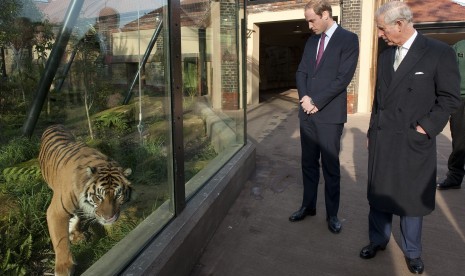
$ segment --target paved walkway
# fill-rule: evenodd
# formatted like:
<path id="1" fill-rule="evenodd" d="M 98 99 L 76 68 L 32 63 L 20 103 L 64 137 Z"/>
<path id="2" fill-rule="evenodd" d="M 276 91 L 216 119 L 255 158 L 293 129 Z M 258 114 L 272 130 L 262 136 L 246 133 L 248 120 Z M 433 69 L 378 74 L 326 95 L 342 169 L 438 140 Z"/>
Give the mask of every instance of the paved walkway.
<path id="1" fill-rule="evenodd" d="M 300 165 L 300 146 L 297 114 L 298 106 L 297 94 L 294 89 L 282 92 L 266 95 L 264 102 L 248 110 L 248 135 L 257 146 L 257 168 L 255 174 L 244 186 L 243 190 L 206 248 L 191 276 L 285 276 L 340 275 L 412 275 L 407 268 L 400 248 L 399 221 L 395 216 L 393 227 L 393 235 L 387 249 L 378 253 L 374 259 L 364 260 L 358 256 L 360 249 L 368 243 L 368 227 L 367 223 L 368 207 L 366 196 L 366 169 L 367 161 L 366 136 L 369 114 L 350 114 L 343 135 L 341 156 L 341 199 L 339 217 L 343 223 L 342 233 L 336 235 L 329 232 L 325 219 L 323 179 L 319 191 L 316 216 L 294 223 L 288 221 L 289 215 L 300 207 L 302 192 Z M 425 263 L 425 275 L 465 275 L 465 189 L 438 192 L 436 210 L 424 219 L 423 236 L 423 259 Z M 450 151 L 450 134 L 447 127 L 438 137 L 438 176 L 442 178 L 447 170 L 447 158 Z"/>

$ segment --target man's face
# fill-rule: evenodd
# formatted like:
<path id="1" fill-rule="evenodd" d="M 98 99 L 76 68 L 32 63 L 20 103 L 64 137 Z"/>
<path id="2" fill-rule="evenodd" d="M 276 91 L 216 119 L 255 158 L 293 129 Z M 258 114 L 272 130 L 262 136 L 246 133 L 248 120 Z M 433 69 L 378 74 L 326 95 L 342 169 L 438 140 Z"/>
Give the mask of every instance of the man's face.
<path id="1" fill-rule="evenodd" d="M 398 21 L 397 21 L 393 24 L 386 24 L 383 15 L 382 15 L 378 17 L 376 21 L 377 25 L 378 37 L 383 39 L 389 46 L 400 46 L 402 45 L 401 40 L 401 27 Z"/>
<path id="2" fill-rule="evenodd" d="M 320 34 L 326 31 L 326 30 L 328 26 L 328 22 L 327 20 L 329 15 L 327 11 L 323 12 L 322 16 L 316 15 L 313 9 L 307 9 L 304 13 L 306 21 L 308 22 L 309 29 L 315 33 L 316 34 Z"/>

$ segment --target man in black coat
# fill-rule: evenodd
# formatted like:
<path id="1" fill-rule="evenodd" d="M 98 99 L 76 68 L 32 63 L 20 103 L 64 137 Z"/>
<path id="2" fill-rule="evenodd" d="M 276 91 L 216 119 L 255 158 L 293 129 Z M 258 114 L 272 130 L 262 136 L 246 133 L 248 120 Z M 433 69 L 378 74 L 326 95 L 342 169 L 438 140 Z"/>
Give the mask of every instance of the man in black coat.
<path id="1" fill-rule="evenodd" d="M 301 105 L 299 111 L 301 144 L 302 150 L 303 197 L 301 208 L 290 216 L 289 220 L 293 222 L 302 220 L 306 215 L 316 215 L 316 208 L 317 192 L 320 174 L 320 155 L 325 183 L 325 194 L 326 216 L 329 230 L 334 233 L 340 233 L 342 225 L 337 216 L 339 207 L 340 193 L 340 165 L 339 161 L 340 143 L 344 124 L 347 120 L 347 87 L 352 79 L 357 65 L 359 50 L 359 44 L 357 35 L 342 28 L 333 20 L 331 6 L 326 0 L 311 0 L 305 7 L 304 14 L 310 28 L 315 35 L 311 36 L 306 43 L 303 55 L 296 74 L 296 82 Z"/>
<path id="2" fill-rule="evenodd" d="M 460 188 L 465 175 L 465 40 L 461 40 L 452 46 L 455 51 L 461 77 L 460 92 L 461 90 L 461 104 L 458 110 L 451 115 L 449 121 L 452 140 L 452 151 L 448 159 L 448 171 L 445 179 L 437 184 L 437 190 L 458 189 Z"/>
<path id="3" fill-rule="evenodd" d="M 411 10 L 405 2 L 395 1 L 381 6 L 376 13 L 376 22 L 379 36 L 391 47 L 382 52 L 378 60 L 377 78 L 371 118 L 368 133 L 368 148 L 369 152 L 367 197 L 370 205 L 369 222 L 369 234 L 370 244 L 361 250 L 360 257 L 367 259 L 375 257 L 377 251 L 385 249 L 391 235 L 392 219 L 393 215 L 400 216 L 402 242 L 401 246 L 409 269 L 412 273 L 423 273 L 424 266 L 421 256 L 421 234 L 423 217 L 433 211 L 435 207 L 436 175 L 436 137 L 444 128 L 451 113 L 455 111 L 460 103 L 460 77 L 454 51 L 446 44 L 426 37 L 418 33 L 413 27 Z"/>

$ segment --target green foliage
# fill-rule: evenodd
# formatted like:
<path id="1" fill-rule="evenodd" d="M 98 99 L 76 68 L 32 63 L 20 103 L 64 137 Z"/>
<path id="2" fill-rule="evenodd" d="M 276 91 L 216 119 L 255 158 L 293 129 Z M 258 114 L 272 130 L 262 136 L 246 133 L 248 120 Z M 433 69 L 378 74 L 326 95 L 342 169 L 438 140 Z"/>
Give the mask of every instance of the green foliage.
<path id="1" fill-rule="evenodd" d="M 17 0 L 2 0 L 1 4 L 0 13 L 0 47 L 4 47 L 8 42 L 11 36 L 10 27 L 13 23 L 16 17 L 20 14 L 22 6 L 22 2 Z"/>
<path id="2" fill-rule="evenodd" d="M 71 248 L 72 253 L 79 265 L 76 269 L 75 273 L 78 275 L 85 271 L 89 267 L 98 260 L 122 239 L 132 231 L 144 218 L 131 216 L 132 217 L 125 216 L 121 216 L 114 224 L 103 227 L 102 225 L 94 225 L 88 230 L 90 233 L 88 240 L 72 245 Z"/>
<path id="3" fill-rule="evenodd" d="M 207 165 L 209 161 L 213 159 L 218 155 L 213 146 L 211 145 L 206 137 L 201 137 L 187 142 L 185 148 L 185 165 L 186 163 L 185 172 L 185 179 L 186 181 L 190 179 L 200 171 Z"/>
<path id="4" fill-rule="evenodd" d="M 48 237 L 45 213 L 51 198 L 51 191 L 41 180 L 39 167 L 34 159 L 38 153 L 39 145 L 37 139 L 29 139 L 22 137 L 16 137 L 0 148 L 0 169 L 2 173 L 0 179 L 0 196 L 3 202 L 7 207 L 2 209 L 0 213 L 0 271 L 4 271 L 6 275 L 31 275 L 43 271 L 44 267 L 50 266 L 50 241 Z"/>
<path id="5" fill-rule="evenodd" d="M 36 31 L 40 33 L 36 40 L 35 47 L 35 51 L 38 57 L 37 62 L 42 72 L 48 56 L 48 53 L 52 50 L 54 37 L 53 28 L 52 24 L 48 20 L 44 20 L 39 26 L 36 26 Z"/>
<path id="6" fill-rule="evenodd" d="M 154 180 L 163 181 L 167 180 L 168 176 L 168 172 L 167 155 L 166 150 L 167 146 L 165 140 L 161 138 L 147 142 L 135 152 L 140 160 L 144 162 L 138 162 L 142 165 L 137 167 L 137 172 L 139 173 L 135 178 L 140 178 L 140 180 L 144 179 L 144 182 L 154 183 Z"/>
<path id="7" fill-rule="evenodd" d="M 184 65 L 182 77 L 183 79 L 183 90 L 186 94 L 190 96 L 194 96 L 196 94 L 198 83 L 198 68 L 197 61 L 195 60 L 189 60 L 185 59 L 183 65 Z"/>
<path id="8" fill-rule="evenodd" d="M 15 128 L 19 133 L 20 127 L 17 125 L 21 126 L 26 113 L 24 102 L 22 96 L 21 89 L 21 85 L 17 82 L 15 78 L 11 77 L 12 78 L 2 79 L 0 87 L 1 109 L 2 116 L 0 116 L 0 123 L 5 124 L 2 127 L 2 131 L 4 127 L 11 128 Z M 4 135 L 3 131 L 0 135 Z M 13 123 L 13 125 L 10 124 Z"/>
<path id="9" fill-rule="evenodd" d="M 33 0 L 2 0 L 0 7 L 0 47 L 12 50 L 10 55 L 13 57 L 13 63 L 11 76 L 18 85 L 19 89 L 22 94 L 20 98 L 26 107 L 33 98 L 33 92 L 38 80 L 39 73 L 33 65 L 33 59 L 32 50 L 36 44 L 42 45 L 46 40 L 47 36 L 43 36 L 40 40 L 37 31 L 37 27 L 42 19 L 43 15 Z"/>
<path id="10" fill-rule="evenodd" d="M 0 7 L 0 47 L 5 47 L 11 45 L 18 50 L 26 45 L 30 46 L 33 38 L 33 32 L 32 23 L 40 22 L 43 17 L 44 16 L 32 0 L 2 0 Z"/>
<path id="11" fill-rule="evenodd" d="M 7 182 L 18 181 L 23 181 L 21 182 L 29 181 L 40 180 L 41 176 L 41 172 L 39 167 L 37 166 L 33 166 L 29 167 L 9 167 L 4 169 L 2 173 L 3 173 L 3 177 Z"/>
<path id="12" fill-rule="evenodd" d="M 103 152 L 111 156 L 120 163 L 123 167 L 130 167 L 133 171 L 131 178 L 135 183 L 142 184 L 152 184 L 163 183 L 167 180 L 168 174 L 168 165 L 167 161 L 165 140 L 161 137 L 152 141 L 147 141 L 143 144 L 129 141 L 113 140 L 108 140 L 111 144 L 102 143 L 98 147 Z M 117 150 L 110 150 L 112 149 L 119 149 Z"/>
<path id="13" fill-rule="evenodd" d="M 51 192 L 43 182 L 37 181 L 13 181 L 3 183 L 1 193 L 5 195 L 9 203 L 14 208 L 10 208 L 6 215 L 1 213 L 0 220 L 0 261 L 0 271 L 4 271 L 6 275 L 39 275 L 45 273 L 44 269 L 50 269 L 52 265 L 50 245 L 50 240 L 48 236 L 46 220 L 46 210 L 51 198 Z"/>
<path id="14" fill-rule="evenodd" d="M 118 97 L 120 92 L 109 82 L 105 80 L 103 74 L 99 74 L 99 79 L 96 83 L 95 90 L 96 91 L 94 96 L 95 108 L 96 111 L 100 111 L 108 109 L 109 100 L 110 96 L 114 96 Z"/>
<path id="15" fill-rule="evenodd" d="M 129 122 L 127 118 L 124 113 L 118 112 L 106 112 L 96 117 L 95 116 L 94 122 L 97 129 L 98 130 L 102 132 L 108 131 L 110 129 L 118 133 L 118 134 L 122 134 L 126 132 L 129 128 Z"/>
<path id="16" fill-rule="evenodd" d="M 39 145 L 38 138 L 29 139 L 25 137 L 15 137 L 9 141 L 9 143 L 0 147 L 0 169 L 6 168 L 14 165 L 34 158 L 38 155 L 39 149 Z"/>
<path id="17" fill-rule="evenodd" d="M 25 265 L 14 260 L 29 260 L 32 254 L 32 236 L 30 233 L 19 247 L 19 251 L 13 251 L 8 248 L 4 257 L 3 261 L 0 265 L 0 271 L 1 271 L 8 275 L 27 275 L 27 269 Z M 0 236 L 0 242 L 5 238 L 2 233 Z"/>
<path id="18" fill-rule="evenodd" d="M 192 110 L 194 106 L 195 102 L 195 96 L 199 95 L 198 88 L 198 70 L 196 60 L 185 60 L 183 64 L 184 64 L 183 72 L 182 76 L 183 80 L 183 95 L 184 93 L 183 102 L 183 110 Z"/>
<path id="19" fill-rule="evenodd" d="M 1 156 L 3 151 L 3 146 L 11 142 L 11 137 L 17 137 L 21 135 L 21 130 L 22 122 L 24 122 L 25 114 L 22 114 L 16 110 L 17 114 L 9 113 L 8 111 L 1 114 L 0 117 L 0 159 L 3 160 Z M 0 169 L 2 166 L 1 160 L 0 163 Z"/>

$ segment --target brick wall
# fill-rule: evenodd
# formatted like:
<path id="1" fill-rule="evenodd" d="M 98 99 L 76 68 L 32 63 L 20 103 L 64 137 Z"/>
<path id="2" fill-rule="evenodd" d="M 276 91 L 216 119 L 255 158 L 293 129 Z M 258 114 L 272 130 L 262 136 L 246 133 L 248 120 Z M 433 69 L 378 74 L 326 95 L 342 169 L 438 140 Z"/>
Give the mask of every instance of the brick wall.
<path id="1" fill-rule="evenodd" d="M 222 1 L 220 3 L 220 16 L 222 20 L 220 24 L 221 40 L 221 51 L 222 55 L 221 74 L 222 98 L 222 108 L 230 110 L 239 109 L 239 87 L 238 64 L 237 45 L 236 41 L 238 40 L 236 28 L 240 27 L 236 24 L 237 20 L 237 14 L 236 10 L 237 6 L 236 2 Z"/>
<path id="2" fill-rule="evenodd" d="M 342 12 L 341 24 L 344 28 L 357 34 L 360 39 L 361 33 L 361 12 L 362 0 L 344 0 L 341 10 Z M 358 85 L 359 65 L 358 65 L 352 81 L 348 87 L 348 99 L 347 108 L 349 115 L 357 112 Z"/>
<path id="3" fill-rule="evenodd" d="M 247 13 L 256 13 L 268 11 L 277 11 L 293 9 L 303 9 L 305 5 L 308 1 L 304 0 L 283 1 L 264 0 L 257 0 L 253 1 L 247 1 Z M 332 5 L 339 5 L 339 0 L 329 0 L 328 2 Z"/>

